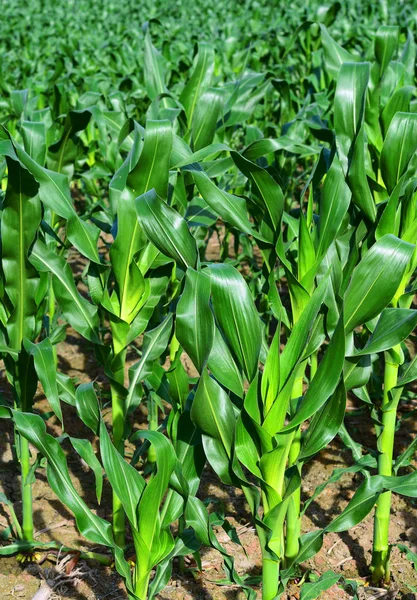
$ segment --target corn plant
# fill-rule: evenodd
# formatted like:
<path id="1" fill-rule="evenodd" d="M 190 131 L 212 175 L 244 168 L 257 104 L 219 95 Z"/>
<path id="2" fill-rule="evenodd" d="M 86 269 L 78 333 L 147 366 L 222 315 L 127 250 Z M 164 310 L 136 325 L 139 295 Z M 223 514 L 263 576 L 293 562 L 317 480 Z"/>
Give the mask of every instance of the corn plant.
<path id="1" fill-rule="evenodd" d="M 109 565 L 113 558 L 131 599 L 155 598 L 170 578 L 175 560 L 184 574 L 186 554 L 194 554 L 198 566 L 200 546 L 215 548 L 223 559 L 227 583 L 238 585 L 250 600 L 255 598 L 254 580 L 237 574 L 233 558 L 218 541 L 214 528 L 219 525 L 236 541 L 236 533 L 215 508 L 211 513 L 197 495 L 207 461 L 223 483 L 241 490 L 249 507 L 262 552 L 262 597 L 267 600 L 279 597 L 292 577 L 301 577 L 300 565 L 320 550 L 326 532 L 344 532 L 361 521 L 375 507 L 372 582 L 389 585 L 389 531 L 391 494 L 416 497 L 415 440 L 396 458 L 394 452 L 395 433 L 401 422 L 401 400 L 406 386 L 416 380 L 416 361 L 410 348 L 415 327 L 416 211 L 415 27 L 412 6 L 370 2 L 282 7 L 281 12 L 265 0 L 226 7 L 222 1 L 208 7 L 159 1 L 119 7 L 105 0 L 91 29 L 91 6 L 83 0 L 77 2 L 77 28 L 65 3 L 35 1 L 26 7 L 18 0 L 12 9 L 6 5 L 0 38 L 3 60 L 0 70 L 1 283 L 0 350 L 14 402 L 1 401 L 0 417 L 12 419 L 16 454 L 22 478 L 22 523 L 5 495 L 0 500 L 9 506 L 15 540 L 0 549 L 0 555 L 59 547 L 57 542 L 42 544 L 34 538 L 31 494 L 36 472 L 45 466 L 51 488 L 74 515 L 81 535 L 111 552 L 81 554 Z M 92 382 L 79 384 L 58 370 L 57 343 L 64 340 L 68 326 L 73 327 L 105 373 L 104 387 Z M 304 532 L 303 516 L 323 489 L 346 472 L 358 473 L 359 483 L 346 507 L 321 529 Z M 353 465 L 339 469 L 302 502 L 303 467 L 337 436 L 352 455 Z M 112 523 L 98 517 L 76 491 L 64 456 L 68 446 L 91 468 L 99 504 L 104 482 L 112 488 Z M 377 437 L 372 449 L 353 440 L 345 416 L 348 394 L 368 406 Z M 89 430 L 90 439 L 70 438 L 65 431 L 66 403 Z M 39 382 L 52 410 L 41 418 L 32 409 Z M 48 434 L 47 421 L 54 414 L 63 433 L 58 438 Z M 136 422 L 140 403 L 146 404 L 148 431 Z M 83 263 L 83 273 L 71 273 L 73 254 Z M 193 364 L 192 377 L 185 368 L 184 352 Z M 139 357 L 127 371 L 127 356 Z M 135 447 L 132 458 L 125 450 L 127 442 Z M 319 580 L 318 589 L 338 580 Z M 100 455 L 92 448 L 96 437 Z M 210 247 L 217 235 L 219 248 Z"/>

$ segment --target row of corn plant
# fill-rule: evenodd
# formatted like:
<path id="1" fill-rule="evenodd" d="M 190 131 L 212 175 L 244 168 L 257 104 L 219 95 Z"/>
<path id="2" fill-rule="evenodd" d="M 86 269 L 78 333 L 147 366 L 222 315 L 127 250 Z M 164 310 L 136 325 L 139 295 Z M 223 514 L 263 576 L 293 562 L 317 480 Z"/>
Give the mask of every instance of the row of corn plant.
<path id="1" fill-rule="evenodd" d="M 22 478 L 23 520 L 13 522 L 19 540 L 1 553 L 36 548 L 33 538 L 31 490 L 35 471 L 46 457 L 48 482 L 63 503 L 74 512 L 80 532 L 91 541 L 110 548 L 132 599 L 153 598 L 169 580 L 173 559 L 198 550 L 201 544 L 213 546 L 222 554 L 229 581 L 240 584 L 250 599 L 255 591 L 235 572 L 233 560 L 217 541 L 206 507 L 196 496 L 206 459 L 224 483 L 241 489 L 250 508 L 262 550 L 262 594 L 266 600 L 277 598 L 302 563 L 319 551 L 325 532 L 343 532 L 361 521 L 377 502 L 372 568 L 374 581 L 389 580 L 389 512 L 391 491 L 415 497 L 415 473 L 397 477 L 398 468 L 407 465 L 414 451 L 414 444 L 392 465 L 396 413 L 403 387 L 415 378 L 414 360 L 402 366 L 406 341 L 417 323 L 412 303 L 415 262 L 415 174 L 414 114 L 410 112 L 412 91 L 403 86 L 409 49 L 402 64 L 394 61 L 400 30 L 385 27 L 376 34 L 374 63 L 354 62 L 343 52 L 331 65 L 329 76 L 337 81 L 326 139 L 329 147 L 313 149 L 318 160 L 303 190 L 283 183 L 282 171 L 293 170 L 296 159 L 307 151 L 296 127 L 284 141 L 248 135 L 246 148 L 236 148 L 235 126 L 250 117 L 258 100 L 272 90 L 264 75 L 250 75 L 225 89 L 211 87 L 215 58 L 210 44 L 200 45 L 192 76 L 178 98 L 166 88 L 163 61 L 145 32 L 146 88 L 151 103 L 145 128 L 130 120 L 119 131 L 112 167 L 119 166 L 109 185 L 109 199 L 83 219 L 75 212 L 70 193 L 74 147 L 82 135 L 88 144 L 90 114 L 103 132 L 105 113 L 97 108 L 68 114 L 61 138 L 48 153 L 45 122 L 22 121 L 22 145 L 3 129 L 0 148 L 6 161 L 7 183 L 1 223 L 3 292 L 1 349 L 15 402 L 0 414 L 13 419 Z M 302 534 L 301 484 L 304 466 L 339 433 L 345 444 L 354 448 L 343 422 L 349 390 L 370 406 L 378 428 L 378 462 L 355 455 L 363 480 L 346 508 L 323 529 Z M 60 441 L 47 433 L 43 419 L 31 411 L 39 379 L 54 414 L 64 424 L 61 400 L 74 406 L 80 419 L 99 439 L 101 464 L 88 440 L 69 438 L 72 446 L 94 471 L 98 501 L 101 495 L 103 467 L 113 491 L 113 526 L 93 513 L 73 487 Z M 64 337 L 66 322 L 91 344 L 107 376 L 111 394 L 111 440 L 94 384 L 77 385 L 56 369 L 56 343 Z M 72 245 L 86 263 L 84 280 L 91 302 L 79 293 L 66 256 Z M 222 264 L 206 260 L 207 237 L 217 231 L 223 235 Z M 150 431 L 134 430 L 134 412 L 143 398 L 147 401 Z M 385 353 L 383 399 L 375 397 L 376 356 Z M 139 361 L 126 373 L 126 352 L 145 331 Z M 185 350 L 199 374 L 190 381 L 180 361 Z M 131 461 L 124 454 L 127 439 L 138 447 Z M 247 283 L 242 275 L 240 256 L 251 264 Z M 238 258 L 229 257 L 229 241 L 234 237 Z M 125 559 L 131 546 L 136 557 L 133 569 Z M 29 443 L 40 453 L 33 461 Z M 167 419 L 158 418 L 170 406 Z M 279 294 L 288 289 L 289 301 Z M 169 355 L 168 370 L 161 365 Z"/>

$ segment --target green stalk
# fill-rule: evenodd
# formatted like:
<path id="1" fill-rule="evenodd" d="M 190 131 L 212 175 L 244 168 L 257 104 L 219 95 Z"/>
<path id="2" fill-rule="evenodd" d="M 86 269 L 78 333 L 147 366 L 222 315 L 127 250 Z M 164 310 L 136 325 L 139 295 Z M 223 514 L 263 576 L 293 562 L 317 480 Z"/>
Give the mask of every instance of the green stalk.
<path id="1" fill-rule="evenodd" d="M 278 594 L 279 579 L 279 575 L 280 567 L 279 562 L 272 559 L 268 556 L 264 556 L 262 562 L 262 600 L 274 600 Z"/>
<path id="2" fill-rule="evenodd" d="M 185 528 L 186 524 L 184 516 L 180 516 L 178 520 L 178 534 L 180 537 Z M 185 558 L 182 554 L 178 557 L 179 563 L 179 570 L 180 574 L 184 574 L 185 572 Z"/>
<path id="3" fill-rule="evenodd" d="M 143 568 L 141 569 L 141 556 L 143 556 L 143 552 L 141 544 L 138 538 L 138 532 L 132 529 L 133 538 L 136 556 L 136 563 L 134 571 L 133 580 L 133 584 L 136 597 L 140 600 L 146 600 L 148 596 L 149 583 L 151 571 L 147 566 L 147 560 L 145 563 L 145 572 L 141 574 L 141 570 L 143 571 Z"/>
<path id="4" fill-rule="evenodd" d="M 158 428 L 158 407 L 151 394 L 149 394 L 148 399 L 148 429 L 151 431 L 156 431 Z M 149 466 L 156 464 L 156 452 L 153 444 L 151 444 L 148 450 L 147 455 L 147 463 Z"/>
<path id="5" fill-rule="evenodd" d="M 124 399 L 120 393 L 120 386 L 124 386 L 124 371 L 126 356 L 126 350 L 123 345 L 119 345 L 117 338 L 114 335 L 113 339 L 114 363 L 118 366 L 114 370 L 113 375 L 113 379 L 115 383 L 111 383 L 112 419 L 113 443 L 115 447 L 122 456 L 124 456 L 124 440 L 125 410 Z M 113 531 L 116 544 L 123 548 L 125 545 L 125 513 L 121 501 L 113 490 Z"/>
<path id="6" fill-rule="evenodd" d="M 26 438 L 20 435 L 15 428 L 15 434 L 17 442 L 19 446 L 19 459 L 21 470 L 22 509 L 22 526 L 21 531 L 23 540 L 31 542 L 34 538 L 33 511 L 32 484 L 29 479 L 30 467 L 31 469 L 29 442 Z M 20 405 L 19 409 L 23 412 L 32 412 L 32 406 L 28 399 L 28 391 L 26 387 L 25 373 L 21 372 L 19 367 L 18 379 L 20 379 L 19 386 Z"/>
<path id="7" fill-rule="evenodd" d="M 299 540 L 301 533 L 301 519 L 300 515 L 301 497 L 301 488 L 299 487 L 290 497 L 287 511 L 286 520 L 285 558 L 288 563 L 297 556 L 299 551 Z M 301 428 L 299 427 L 294 434 L 289 453 L 288 462 L 288 467 L 296 464 L 301 448 Z M 300 365 L 298 375 L 293 385 L 292 394 L 292 399 L 299 398 L 303 393 L 303 380 L 305 368 L 305 363 Z"/>
<path id="8" fill-rule="evenodd" d="M 28 477 L 30 470 L 30 458 L 29 443 L 27 439 L 19 435 L 19 446 L 21 473 L 22 499 L 22 539 L 26 541 L 33 541 L 34 528 L 33 521 L 32 492 L 32 484 L 28 481 Z"/>
<path id="9" fill-rule="evenodd" d="M 54 318 L 55 312 L 55 297 L 53 288 L 52 283 L 52 274 L 48 274 L 50 275 L 49 282 L 49 288 L 48 309 L 49 321 L 48 334 L 50 334 L 52 330 L 52 323 Z"/>
<path id="10" fill-rule="evenodd" d="M 397 406 L 400 395 L 398 393 L 398 399 L 390 404 L 389 392 L 397 385 L 399 363 L 390 362 L 388 352 L 386 356 L 384 375 L 384 387 L 382 405 L 382 419 L 383 429 L 379 441 L 378 474 L 385 476 L 392 476 L 393 453 L 397 414 Z M 389 556 L 390 552 L 389 543 L 389 531 L 391 500 L 391 491 L 381 493 L 377 501 L 374 520 L 374 532 L 372 562 L 371 567 L 373 581 L 389 583 L 390 579 Z M 393 349 L 394 353 L 400 353 L 402 349 L 398 346 Z"/>

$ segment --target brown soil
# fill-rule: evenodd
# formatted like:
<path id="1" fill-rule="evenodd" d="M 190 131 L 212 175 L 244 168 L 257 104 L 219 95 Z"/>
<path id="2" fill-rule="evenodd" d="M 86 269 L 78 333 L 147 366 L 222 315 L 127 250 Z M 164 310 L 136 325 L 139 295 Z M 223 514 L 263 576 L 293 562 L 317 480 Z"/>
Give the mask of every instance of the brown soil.
<path id="1" fill-rule="evenodd" d="M 200 498 L 214 497 L 223 502 L 227 517 L 236 528 L 244 549 L 232 543 L 222 529 L 218 533 L 219 540 L 235 558 L 235 565 L 240 574 L 259 575 L 261 563 L 260 550 L 245 500 L 239 491 L 220 483 L 214 473 L 208 467 L 204 473 L 199 493 Z M 371 554 L 373 524 L 371 515 L 347 533 L 326 535 L 322 550 L 304 567 L 320 574 L 330 569 L 340 573 L 346 578 L 357 579 L 366 585 Z M 38 539 L 45 541 L 56 541 L 75 549 L 98 550 L 78 534 L 73 517 L 50 490 L 43 470 L 38 470 L 34 487 L 34 520 Z M 245 597 L 240 590 L 230 586 L 221 587 L 212 582 L 223 577 L 221 561 L 216 551 L 204 549 L 202 553 L 203 571 L 180 575 L 177 571 L 160 596 L 160 600 L 180 599 L 239 600 Z M 114 570 L 96 565 L 83 565 L 83 576 L 73 584 L 63 585 L 57 590 L 61 597 L 82 600 L 121 600 L 127 598 L 120 580 Z M 21 566 L 14 557 L 0 559 L 0 597 L 28 600 L 35 594 L 44 578 L 53 579 L 53 564 L 47 560 L 41 565 Z M 361 481 L 361 475 L 345 474 L 338 483 L 328 486 L 309 508 L 303 522 L 303 530 L 307 531 L 324 526 L 344 508 Z M 105 385 L 107 379 L 95 359 L 91 347 L 69 328 L 66 341 L 58 346 L 59 369 L 81 382 L 96 380 Z M 336 440 L 306 467 L 303 477 L 302 491 L 304 501 L 311 496 L 315 488 L 328 478 L 334 469 L 350 464 L 350 453 Z M 392 543 L 402 542 L 417 552 L 417 507 L 414 500 L 393 495 L 391 528 L 390 533 Z M 2 420 L 0 438 L 0 489 L 13 503 L 18 516 L 20 509 L 19 473 L 13 461 L 11 446 L 13 432 L 10 422 Z M 92 475 L 64 442 L 64 447 L 68 454 L 69 467 L 75 486 L 90 507 L 104 518 L 110 519 L 111 489 L 105 484 L 101 505 L 97 506 Z M 417 586 L 417 574 L 409 561 L 394 547 L 392 554 L 392 583 L 391 592 L 378 597 L 412 599 L 408 585 Z M 357 416 L 353 411 L 347 415 L 347 424 L 352 436 L 359 442 L 374 445 L 374 433 L 367 415 Z M 89 431 L 84 428 L 71 407 L 63 405 L 65 429 L 68 434 L 91 439 Z M 417 432 L 417 420 L 410 417 L 396 435 L 397 453 L 406 447 Z M 342 599 L 352 597 L 336 585 L 320 597 L 327 599 Z M 40 388 L 34 409 L 42 413 L 50 410 Z M 0 504 L 0 531 L 9 524 L 8 508 Z M 61 428 L 56 418 L 52 416 L 46 424 L 53 435 L 61 434 Z M 283 599 L 292 600 L 299 598 L 299 586 L 292 584 Z M 142 427 L 146 422 L 146 410 L 140 406 L 137 425 Z M 8 394 L 8 386 L 6 380 L 0 380 L 0 392 Z M 403 407 L 404 412 L 410 411 L 413 407 L 409 404 Z M 135 354 L 129 356 L 129 363 L 135 362 Z M 192 365 L 188 359 L 186 365 L 191 371 Z"/>

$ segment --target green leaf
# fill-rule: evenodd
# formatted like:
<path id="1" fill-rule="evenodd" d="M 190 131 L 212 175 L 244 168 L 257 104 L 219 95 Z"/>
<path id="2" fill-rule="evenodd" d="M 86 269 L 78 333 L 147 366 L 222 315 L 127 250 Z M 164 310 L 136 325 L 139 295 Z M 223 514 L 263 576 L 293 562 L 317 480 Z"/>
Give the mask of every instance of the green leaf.
<path id="1" fill-rule="evenodd" d="M 351 280 L 345 295 L 345 325 L 347 334 L 358 326 L 376 317 L 389 303 L 395 295 L 414 251 L 414 246 L 389 234 L 384 236 L 370 248 L 353 272 Z"/>
<path id="2" fill-rule="evenodd" d="M 232 403 L 224 390 L 208 373 L 206 369 L 204 369 L 199 382 L 192 405 L 191 414 L 192 421 L 199 428 L 203 435 L 203 444 L 207 458 L 214 470 L 225 483 L 232 483 L 230 465 L 232 454 L 234 431 L 236 421 Z"/>
<path id="3" fill-rule="evenodd" d="M 34 363 L 37 375 L 41 383 L 46 397 L 53 411 L 62 423 L 63 419 L 59 396 L 57 380 L 57 373 L 56 360 L 52 344 L 49 338 L 46 338 L 35 345 L 26 339 L 24 343 L 26 351 L 34 357 Z"/>
<path id="4" fill-rule="evenodd" d="M 213 142 L 214 137 L 223 106 L 224 100 L 224 90 L 215 88 L 208 88 L 202 95 L 199 100 L 193 115 L 192 124 L 192 138 L 193 148 L 195 152 L 204 149 Z"/>
<path id="5" fill-rule="evenodd" d="M 46 145 L 46 127 L 44 122 L 26 121 L 22 121 L 21 126 L 21 131 L 24 144 L 25 150 L 34 161 L 43 166 L 45 162 L 47 146 Z"/>
<path id="6" fill-rule="evenodd" d="M 198 47 L 198 51 L 193 72 L 182 92 L 179 99 L 185 110 L 189 126 L 192 122 L 195 110 L 198 109 L 198 103 L 201 96 L 205 89 L 209 87 L 214 71 L 214 49 L 212 45 L 206 42 L 199 42 Z M 202 145 L 198 147 L 204 147 Z"/>
<path id="7" fill-rule="evenodd" d="M 322 574 L 315 582 L 311 583 L 305 583 L 302 587 L 301 591 L 300 600 L 314 600 L 320 596 L 323 592 L 329 589 L 338 582 L 341 576 L 340 573 L 335 573 L 330 570 Z"/>
<path id="8" fill-rule="evenodd" d="M 337 434 L 343 421 L 346 407 L 346 392 L 344 384 L 342 379 L 331 397 L 326 403 L 320 411 L 315 414 L 305 435 L 301 451 L 299 456 L 299 460 L 303 460 L 316 454 L 330 443 Z"/>
<path id="9" fill-rule="evenodd" d="M 4 276 L 4 290 L 11 304 L 12 308 L 7 324 L 8 343 L 12 350 L 20 350 L 23 338 L 33 339 L 38 327 L 36 320 L 37 308 L 42 298 L 38 297 L 40 286 L 39 276 L 28 258 L 29 252 L 41 220 L 41 208 L 38 196 L 38 185 L 30 174 L 17 161 L 7 158 L 8 180 L 1 221 L 2 257 L 2 265 Z"/>
<path id="10" fill-rule="evenodd" d="M 155 362 L 166 349 L 172 332 L 173 314 L 168 314 L 166 318 L 155 328 L 146 332 L 143 341 L 141 359 L 129 369 L 129 390 L 125 402 L 125 409 L 126 415 L 130 414 L 138 405 L 141 397 L 137 397 L 137 385 L 152 373 L 153 367 Z"/>
<path id="11" fill-rule="evenodd" d="M 278 322 L 277 329 L 269 349 L 262 376 L 261 385 L 261 394 L 266 414 L 277 399 L 280 387 L 280 335 L 281 331 L 280 322 Z"/>
<path id="12" fill-rule="evenodd" d="M 122 504 L 127 517 L 131 525 L 134 529 L 138 529 L 138 518 L 137 509 L 141 496 L 146 484 L 144 479 L 134 467 L 124 460 L 124 459 L 111 442 L 106 426 L 101 418 L 99 431 L 100 443 L 100 452 L 106 474 L 114 491 L 120 500 Z"/>
<path id="13" fill-rule="evenodd" d="M 99 229 L 92 224 L 84 221 L 78 217 L 72 202 L 67 177 L 44 168 L 33 160 L 13 139 L 12 141 L 14 150 L 21 164 L 28 170 L 39 185 L 39 196 L 42 202 L 61 217 L 67 219 L 67 237 L 82 254 L 94 262 L 100 263 L 97 250 L 97 241 L 99 233 Z M 4 131 L 0 138 L 4 138 Z"/>
<path id="14" fill-rule="evenodd" d="M 308 560 L 312 557 L 319 552 L 323 544 L 323 540 L 324 534 L 323 530 L 315 530 L 305 534 L 300 537 L 300 549 L 295 561 L 296 564 L 300 564 Z"/>
<path id="15" fill-rule="evenodd" d="M 92 470 L 95 477 L 95 485 L 97 501 L 100 505 L 103 485 L 103 480 L 102 467 L 94 452 L 92 445 L 88 440 L 70 437 L 71 443 L 75 450 Z"/>
<path id="16" fill-rule="evenodd" d="M 365 169 L 365 147 L 364 118 L 365 100 L 369 77 L 369 63 L 344 63 L 340 68 L 335 95 L 334 106 L 334 125 L 336 137 L 336 144 L 341 166 L 346 176 L 352 192 L 352 199 L 371 221 L 375 220 L 376 212 L 375 205 L 368 184 Z"/>
<path id="17" fill-rule="evenodd" d="M 76 388 L 75 399 L 75 405 L 78 415 L 85 424 L 92 430 L 95 435 L 98 435 L 100 418 L 100 414 L 99 405 L 93 382 L 81 384 Z"/>
<path id="18" fill-rule="evenodd" d="M 176 334 L 179 341 L 190 357 L 198 371 L 201 373 L 210 355 L 213 343 L 215 326 L 213 314 L 211 310 L 209 302 L 210 298 L 210 278 L 203 272 L 198 272 L 191 268 L 187 269 L 185 286 L 183 293 L 177 306 L 176 317 Z"/>
<path id="19" fill-rule="evenodd" d="M 345 352 L 345 336 L 343 324 L 343 315 L 342 315 L 324 356 L 320 363 L 316 374 L 312 380 L 308 389 L 298 407 L 295 415 L 288 425 L 281 429 L 281 432 L 286 432 L 301 424 L 319 410 L 335 391 L 338 384 L 343 369 Z"/>
<path id="20" fill-rule="evenodd" d="M 337 79 L 340 69 L 344 63 L 349 63 L 355 60 L 355 57 L 346 50 L 333 39 L 328 32 L 327 28 L 324 25 L 320 24 L 322 42 L 323 46 L 325 66 L 327 70 L 333 79 Z"/>
<path id="21" fill-rule="evenodd" d="M 121 319 L 128 323 L 134 319 L 142 305 L 144 299 L 145 283 L 141 270 L 136 262 L 139 251 L 144 247 L 146 240 L 136 213 L 137 197 L 152 191 L 163 198 L 167 197 L 168 188 L 169 168 L 172 144 L 172 128 L 169 121 L 154 121 L 148 120 L 146 124 L 145 139 L 140 157 L 126 179 L 127 189 L 122 191 L 117 203 L 117 234 L 110 251 L 110 256 L 113 269 L 118 285 L 118 296 L 120 307 L 119 315 Z"/>
<path id="22" fill-rule="evenodd" d="M 184 267 L 195 267 L 197 262 L 197 252 L 196 243 L 188 228 L 187 223 L 176 210 L 165 204 L 161 198 L 153 190 L 141 196 L 136 199 L 136 209 L 140 223 L 151 241 L 162 253 L 171 258 Z"/>
<path id="23" fill-rule="evenodd" d="M 354 353 L 355 356 L 362 356 L 383 351 L 388 350 L 399 344 L 408 337 L 417 325 L 417 311 L 413 309 L 391 308 L 385 308 L 382 312 L 374 331 L 363 349 Z"/>
<path id="24" fill-rule="evenodd" d="M 99 319 L 96 307 L 91 304 L 83 297 L 79 293 L 75 285 L 71 269 L 66 261 L 60 256 L 51 250 L 47 248 L 45 244 L 38 239 L 31 251 L 30 258 L 30 262 L 40 271 L 52 273 L 53 288 L 61 309 L 64 315 L 68 321 L 75 330 L 93 343 L 100 344 L 99 331 Z"/>
<path id="25" fill-rule="evenodd" d="M 157 96 L 168 92 L 165 82 L 165 59 L 155 47 L 152 43 L 149 28 L 148 26 L 145 33 L 144 52 L 144 63 L 143 68 L 145 84 L 147 94 L 151 100 L 154 100 Z"/>
<path id="26" fill-rule="evenodd" d="M 380 485 L 376 478 L 372 477 L 363 481 L 346 507 L 339 516 L 336 517 L 325 529 L 326 532 L 341 532 L 349 529 L 362 521 L 374 506 L 380 492 Z"/>
<path id="27" fill-rule="evenodd" d="M 129 565 L 125 560 L 121 549 L 115 545 L 111 532 L 111 525 L 91 511 L 75 489 L 69 474 L 64 452 L 57 440 L 47 433 L 45 424 L 40 416 L 32 414 L 13 411 L 14 422 L 20 434 L 27 438 L 47 459 L 47 475 L 50 486 L 64 505 L 74 514 L 79 532 L 91 542 L 112 548 L 115 553 L 116 567 L 126 580 L 129 589 L 132 590 Z"/>
<path id="28" fill-rule="evenodd" d="M 244 199 L 220 189 L 201 168 L 198 164 L 187 166 L 186 170 L 191 172 L 199 192 L 214 213 L 239 230 L 251 235 L 259 239 L 265 239 L 253 229 L 247 215 L 246 203 Z"/>
<path id="29" fill-rule="evenodd" d="M 274 235 L 278 235 L 280 231 L 280 227 L 281 219 L 284 208 L 284 197 L 280 186 L 272 177 L 267 170 L 248 160 L 236 152 L 231 152 L 231 156 L 239 169 L 252 183 L 254 192 L 261 200 L 265 211 L 266 217 L 269 222 Z"/>
<path id="30" fill-rule="evenodd" d="M 392 119 L 385 139 L 381 154 L 380 165 L 382 177 L 390 194 L 393 190 L 403 174 L 405 173 L 409 164 L 410 160 L 417 150 L 417 114 L 413 113 L 404 113 L 398 112 Z"/>
<path id="31" fill-rule="evenodd" d="M 234 355 L 249 381 L 255 377 L 257 371 L 262 339 L 260 320 L 248 287 L 240 273 L 230 265 L 224 264 L 211 264 L 208 268 L 211 280 L 214 313 L 216 320 Z"/>
<path id="32" fill-rule="evenodd" d="M 241 371 L 238 367 L 218 327 L 216 327 L 212 347 L 207 366 L 217 380 L 225 387 L 241 398 L 243 398 L 244 390 L 243 381 Z"/>
<path id="33" fill-rule="evenodd" d="M 342 169 L 336 154 L 331 166 L 326 176 L 323 188 L 320 202 L 319 221 L 319 246 L 317 252 L 318 257 L 323 256 L 327 251 L 329 247 L 334 240 L 349 206 L 351 197 L 351 192 L 345 181 Z"/>

